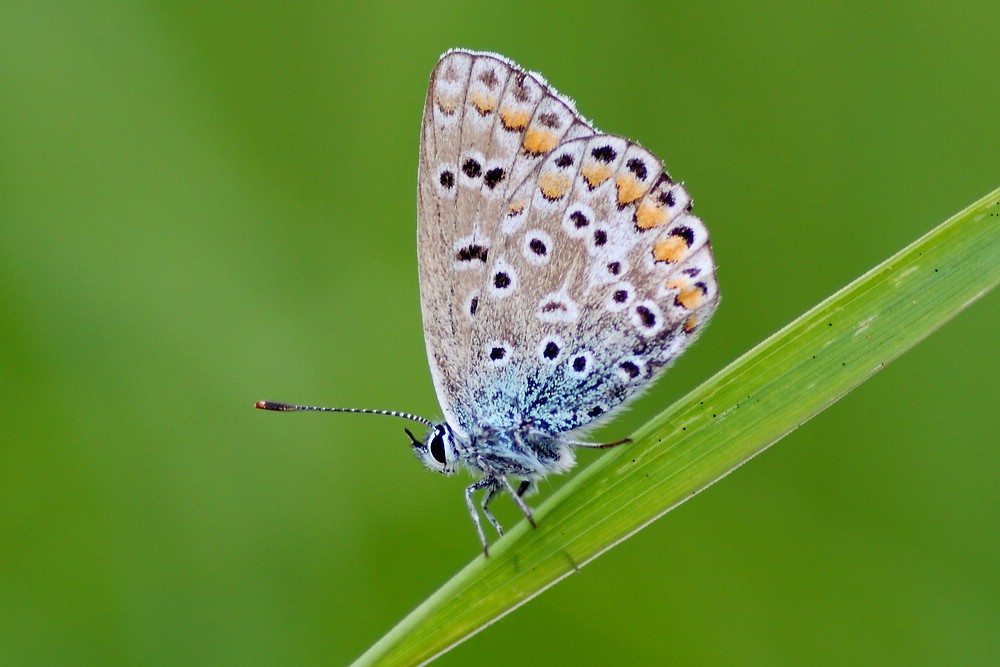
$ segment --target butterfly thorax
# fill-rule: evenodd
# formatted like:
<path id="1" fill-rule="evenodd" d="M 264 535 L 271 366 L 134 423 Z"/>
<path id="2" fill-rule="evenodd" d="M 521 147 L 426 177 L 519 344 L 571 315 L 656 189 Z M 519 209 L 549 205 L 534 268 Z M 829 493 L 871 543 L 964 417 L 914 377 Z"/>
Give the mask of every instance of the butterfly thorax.
<path id="1" fill-rule="evenodd" d="M 454 473 L 460 464 L 476 475 L 532 480 L 569 470 L 575 462 L 570 444 L 549 433 L 527 424 L 511 429 L 489 427 L 473 430 L 468 434 L 455 431 L 446 421 L 431 427 L 424 444 L 414 441 L 415 453 L 430 469 L 447 474 Z"/>

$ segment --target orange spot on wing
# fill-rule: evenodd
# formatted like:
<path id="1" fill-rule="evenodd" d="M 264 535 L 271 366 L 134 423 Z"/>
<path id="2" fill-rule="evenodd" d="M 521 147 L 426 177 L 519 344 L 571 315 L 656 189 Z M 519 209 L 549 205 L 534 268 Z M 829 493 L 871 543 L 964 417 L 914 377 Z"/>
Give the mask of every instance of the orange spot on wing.
<path id="1" fill-rule="evenodd" d="M 675 303 L 689 310 L 694 310 L 704 301 L 704 294 L 700 288 L 694 287 L 680 292 L 675 298 Z"/>
<path id="2" fill-rule="evenodd" d="M 539 154 L 547 153 L 558 145 L 559 137 L 554 133 L 544 129 L 534 127 L 529 129 L 525 135 L 523 142 L 523 147 L 528 153 Z"/>
<path id="3" fill-rule="evenodd" d="M 459 101 L 457 97 L 440 95 L 436 100 L 437 105 L 441 112 L 447 115 L 452 115 L 459 106 Z"/>
<path id="4" fill-rule="evenodd" d="M 527 110 L 523 109 L 515 109 L 507 107 L 501 109 L 499 113 L 501 121 L 506 129 L 511 130 L 522 130 L 527 127 L 530 120 L 530 116 Z"/>
<path id="5" fill-rule="evenodd" d="M 700 319 L 698 315 L 692 313 L 685 321 L 683 325 L 683 331 L 686 333 L 691 333 L 699 325 Z"/>
<path id="6" fill-rule="evenodd" d="M 683 238 L 671 235 L 658 241 L 654 244 L 654 248 L 653 252 L 655 260 L 671 263 L 679 261 L 684 257 L 687 246 Z"/>
<path id="7" fill-rule="evenodd" d="M 526 206 L 526 200 L 519 200 L 512 203 L 508 210 L 508 216 L 515 216 L 521 214 L 524 210 Z"/>
<path id="8" fill-rule="evenodd" d="M 599 161 L 590 161 L 583 166 L 582 173 L 590 188 L 595 188 L 609 179 L 612 173 L 612 169 L 610 165 Z"/>
<path id="9" fill-rule="evenodd" d="M 636 222 L 639 228 L 644 229 L 649 229 L 663 225 L 668 221 L 668 216 L 667 211 L 647 198 L 641 202 L 636 213 Z"/>
<path id="10" fill-rule="evenodd" d="M 480 114 L 484 116 L 490 113 L 495 109 L 496 103 L 496 98 L 494 96 L 482 91 L 475 91 L 470 95 L 470 100 Z"/>
<path id="11" fill-rule="evenodd" d="M 546 198 L 552 200 L 558 199 L 565 195 L 569 188 L 571 182 L 568 176 L 554 172 L 546 172 L 541 174 L 538 180 L 539 189 Z"/>
<path id="12" fill-rule="evenodd" d="M 682 290 L 686 289 L 690 285 L 686 280 L 675 278 L 668 281 L 666 285 L 667 289 L 673 289 Z"/>
<path id="13" fill-rule="evenodd" d="M 617 180 L 618 194 L 618 202 L 619 206 L 624 206 L 634 202 L 645 194 L 647 187 L 642 184 L 630 173 L 625 173 L 618 176 Z"/>

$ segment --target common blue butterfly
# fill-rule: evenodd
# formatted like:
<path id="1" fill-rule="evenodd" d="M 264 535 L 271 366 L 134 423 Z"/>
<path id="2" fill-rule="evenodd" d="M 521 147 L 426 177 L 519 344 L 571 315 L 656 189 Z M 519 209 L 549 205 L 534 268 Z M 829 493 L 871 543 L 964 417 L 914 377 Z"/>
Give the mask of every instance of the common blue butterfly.
<path id="1" fill-rule="evenodd" d="M 494 53 L 452 50 L 442 56 L 431 76 L 421 131 L 418 188 L 418 258 L 424 331 L 432 377 L 444 417 L 441 422 L 393 411 L 309 407 L 262 401 L 256 407 L 266 410 L 352 412 L 397 416 L 422 423 L 430 429 L 422 442 L 407 429 L 415 453 L 430 469 L 450 475 L 462 466 L 479 478 L 464 493 L 485 554 L 489 550 L 473 494 L 484 492 L 478 507 L 501 536 L 503 530 L 488 507 L 497 493 L 507 491 L 534 526 L 531 510 L 522 498 L 547 474 L 565 472 L 574 465 L 574 447 L 609 447 L 626 441 L 596 445 L 581 440 L 586 430 L 605 420 L 652 383 L 697 336 L 715 310 L 719 298 L 712 253 L 705 225 L 690 213 L 692 202 L 683 186 L 673 181 L 655 155 L 621 136 L 603 134 L 577 112 L 574 103 L 551 88 L 543 78 Z"/>

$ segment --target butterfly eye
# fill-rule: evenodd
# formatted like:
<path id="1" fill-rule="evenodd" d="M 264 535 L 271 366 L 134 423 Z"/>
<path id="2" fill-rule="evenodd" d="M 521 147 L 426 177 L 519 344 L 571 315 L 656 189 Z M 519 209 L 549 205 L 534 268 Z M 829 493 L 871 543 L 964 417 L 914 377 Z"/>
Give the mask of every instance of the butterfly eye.
<path id="1" fill-rule="evenodd" d="M 413 444 L 413 449 L 419 460 L 432 471 L 449 475 L 455 472 L 458 464 L 458 453 L 455 447 L 454 434 L 446 423 L 439 423 L 432 426 L 424 442 L 419 441 L 411 434 L 407 432 Z"/>
<path id="2" fill-rule="evenodd" d="M 437 462 L 443 465 L 447 463 L 443 436 L 439 433 L 435 434 L 430 443 L 430 453 Z"/>

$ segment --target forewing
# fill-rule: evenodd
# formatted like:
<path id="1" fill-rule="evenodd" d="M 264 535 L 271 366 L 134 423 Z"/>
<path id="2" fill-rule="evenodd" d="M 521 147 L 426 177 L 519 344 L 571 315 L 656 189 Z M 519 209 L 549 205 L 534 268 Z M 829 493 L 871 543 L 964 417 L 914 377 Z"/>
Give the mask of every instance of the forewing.
<path id="1" fill-rule="evenodd" d="M 524 71 L 499 55 L 456 50 L 445 54 L 432 73 L 424 111 L 420 148 L 418 187 L 418 259 L 425 338 L 431 370 L 441 407 L 452 426 L 461 430 L 471 428 L 466 412 L 455 407 L 469 403 L 470 339 L 486 273 L 513 190 L 529 176 L 555 147 L 573 138 L 592 135 L 594 130 L 575 110 L 571 102 L 548 87 L 541 75 Z"/>

